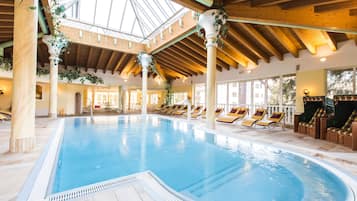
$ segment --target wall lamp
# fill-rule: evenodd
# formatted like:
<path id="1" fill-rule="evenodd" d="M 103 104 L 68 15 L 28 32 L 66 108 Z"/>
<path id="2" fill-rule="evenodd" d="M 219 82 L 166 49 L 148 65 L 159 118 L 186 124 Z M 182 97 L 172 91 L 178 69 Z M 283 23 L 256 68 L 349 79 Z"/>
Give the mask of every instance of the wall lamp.
<path id="1" fill-rule="evenodd" d="M 303 91 L 305 96 L 309 96 L 310 91 L 308 90 L 310 89 L 304 89 L 304 91 Z"/>
<path id="2" fill-rule="evenodd" d="M 0 89 L 0 95 L 4 95 L 4 90 Z"/>

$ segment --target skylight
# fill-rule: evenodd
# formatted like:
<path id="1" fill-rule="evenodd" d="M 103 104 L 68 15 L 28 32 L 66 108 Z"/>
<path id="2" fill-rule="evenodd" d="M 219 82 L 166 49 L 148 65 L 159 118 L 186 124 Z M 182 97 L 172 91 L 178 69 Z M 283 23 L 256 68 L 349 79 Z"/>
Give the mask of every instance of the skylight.
<path id="1" fill-rule="evenodd" d="M 65 25 L 73 26 L 92 31 L 134 41 L 144 43 L 151 39 L 158 34 L 175 20 L 183 15 L 187 11 L 183 7 L 170 0 L 73 0 L 60 0 L 60 3 L 65 4 L 67 9 L 66 14 L 67 18 L 63 21 Z"/>

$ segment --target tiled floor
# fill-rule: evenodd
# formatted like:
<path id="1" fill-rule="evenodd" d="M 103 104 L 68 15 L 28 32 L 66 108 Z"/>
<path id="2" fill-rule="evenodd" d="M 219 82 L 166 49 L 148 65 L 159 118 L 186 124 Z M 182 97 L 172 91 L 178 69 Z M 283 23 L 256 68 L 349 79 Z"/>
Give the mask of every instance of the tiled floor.
<path id="1" fill-rule="evenodd" d="M 326 161 L 347 172 L 352 174 L 353 177 L 357 177 L 357 152 L 353 152 L 348 148 L 322 140 L 318 140 L 299 134 L 295 134 L 292 130 L 288 129 L 282 130 L 281 128 L 267 129 L 257 128 L 251 129 L 242 127 L 238 125 L 233 125 L 217 124 L 217 132 L 222 134 L 240 139 L 245 139 L 281 147 L 319 159 Z M 50 135 L 59 122 L 45 118 L 41 118 L 36 121 L 37 142 L 38 146 L 33 152 L 22 154 L 8 152 L 10 126 L 10 122 L 0 122 L 0 200 L 14 200 L 16 197 L 33 166 L 36 160 L 39 156 Z M 133 196 L 132 200 L 150 200 L 150 197 L 145 197 L 145 193 L 140 194 L 140 189 L 134 186 L 129 186 L 125 188 L 108 191 L 110 195 L 104 195 L 104 192 L 95 195 L 99 199 L 91 198 L 87 199 L 91 201 L 98 200 L 103 200 L 101 196 L 114 196 L 113 200 L 128 200 L 129 196 L 124 198 L 122 195 Z M 198 126 L 204 126 L 204 122 L 200 120 L 191 121 Z"/>

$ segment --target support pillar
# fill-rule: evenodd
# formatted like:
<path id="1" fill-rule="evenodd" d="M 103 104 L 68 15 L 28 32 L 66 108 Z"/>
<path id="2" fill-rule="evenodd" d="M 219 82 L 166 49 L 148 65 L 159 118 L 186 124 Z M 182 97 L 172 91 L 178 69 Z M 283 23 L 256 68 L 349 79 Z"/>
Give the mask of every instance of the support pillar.
<path id="1" fill-rule="evenodd" d="M 10 152 L 28 152 L 34 149 L 35 143 L 35 103 L 36 81 L 37 49 L 38 14 L 38 12 L 28 8 L 31 7 L 38 7 L 38 0 L 15 0 L 14 7 L 14 35 L 13 58 L 13 83 L 12 106 L 12 118 L 10 142 Z"/>
<path id="2" fill-rule="evenodd" d="M 142 113 L 143 115 L 147 114 L 147 83 L 148 73 L 148 69 L 150 66 L 152 62 L 152 56 L 145 53 L 142 53 L 140 56 L 140 61 L 142 68 Z"/>
<path id="3" fill-rule="evenodd" d="M 42 41 L 47 45 L 49 54 L 50 54 L 49 58 L 50 64 L 50 81 L 49 79 L 50 84 L 50 88 L 49 107 L 49 117 L 52 118 L 56 119 L 58 111 L 57 107 L 58 93 L 58 64 L 60 60 L 60 55 L 63 47 L 61 44 L 57 44 L 59 43 L 54 36 L 48 35 L 44 35 Z"/>
<path id="4" fill-rule="evenodd" d="M 207 127 L 211 129 L 215 129 L 215 118 L 216 96 L 216 62 L 217 40 L 219 37 L 221 26 L 216 23 L 217 18 L 220 18 L 224 25 L 225 21 L 220 11 L 216 9 L 212 9 L 207 11 L 200 15 L 198 23 L 204 30 L 207 43 L 206 42 L 207 54 L 207 68 L 206 91 L 206 106 L 207 110 L 206 114 L 207 118 L 207 124 L 206 122 Z"/>

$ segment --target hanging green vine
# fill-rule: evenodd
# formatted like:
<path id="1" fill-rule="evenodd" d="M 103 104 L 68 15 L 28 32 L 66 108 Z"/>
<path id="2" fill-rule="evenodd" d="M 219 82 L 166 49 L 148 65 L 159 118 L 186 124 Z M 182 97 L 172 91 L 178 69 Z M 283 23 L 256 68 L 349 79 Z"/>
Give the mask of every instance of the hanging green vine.
<path id="1" fill-rule="evenodd" d="M 223 8 L 221 8 L 216 11 L 217 12 L 212 12 L 212 16 L 216 17 L 215 18 L 215 20 L 214 24 L 215 28 L 218 33 L 216 40 L 212 42 L 216 42 L 219 47 L 223 47 L 224 44 L 222 38 L 226 38 L 228 32 L 229 26 L 226 22 L 228 18 L 228 16 Z M 196 29 L 199 37 L 203 38 L 205 44 L 207 43 L 205 35 L 205 30 L 198 24 L 197 23 Z"/>

